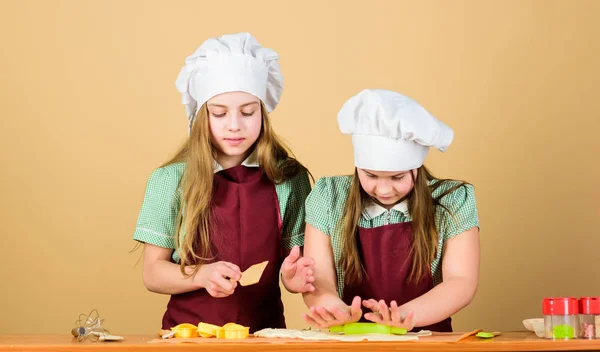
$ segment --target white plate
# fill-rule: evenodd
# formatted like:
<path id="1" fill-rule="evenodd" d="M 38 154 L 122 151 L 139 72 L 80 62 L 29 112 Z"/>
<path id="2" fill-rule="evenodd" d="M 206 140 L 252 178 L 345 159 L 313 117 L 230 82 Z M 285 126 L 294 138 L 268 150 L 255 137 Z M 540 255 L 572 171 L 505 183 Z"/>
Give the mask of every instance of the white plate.
<path id="1" fill-rule="evenodd" d="M 545 333 L 544 328 L 544 319 L 542 318 L 530 318 L 532 319 L 527 319 L 523 320 L 523 324 L 527 330 L 534 332 L 539 337 L 544 337 Z"/>

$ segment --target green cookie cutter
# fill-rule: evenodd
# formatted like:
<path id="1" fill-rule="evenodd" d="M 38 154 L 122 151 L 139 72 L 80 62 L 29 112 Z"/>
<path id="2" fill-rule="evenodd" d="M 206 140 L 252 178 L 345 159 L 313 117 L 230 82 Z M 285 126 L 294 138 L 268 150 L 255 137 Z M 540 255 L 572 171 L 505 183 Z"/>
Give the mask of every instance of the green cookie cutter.
<path id="1" fill-rule="evenodd" d="M 330 327 L 329 330 L 331 332 L 343 333 L 347 335 L 364 334 L 370 334 L 375 333 L 382 334 L 386 334 L 403 335 L 407 333 L 407 329 L 378 324 L 376 323 L 358 322 L 356 323 L 350 323 L 342 325 L 334 326 Z"/>

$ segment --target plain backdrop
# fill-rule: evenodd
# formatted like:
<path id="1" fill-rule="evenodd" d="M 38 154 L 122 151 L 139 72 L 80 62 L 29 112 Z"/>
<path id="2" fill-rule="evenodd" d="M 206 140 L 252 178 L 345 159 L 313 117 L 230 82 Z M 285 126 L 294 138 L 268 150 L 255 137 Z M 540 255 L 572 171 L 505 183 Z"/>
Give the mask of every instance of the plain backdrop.
<path id="1" fill-rule="evenodd" d="M 431 150 L 426 163 L 437 176 L 467 180 L 475 186 L 481 226 L 481 278 L 474 303 L 453 317 L 455 330 L 485 329 L 502 331 L 523 329 L 522 319 L 541 316 L 541 300 L 547 296 L 600 295 L 598 256 L 600 226 L 598 168 L 600 21 L 600 1 L 571 0 L 365 1 L 118 1 L 1 0 L 0 5 L 0 162 L 0 220 L 3 248 L 1 272 L 0 333 L 69 333 L 79 314 L 97 308 L 106 326 L 113 334 L 157 333 L 168 297 L 148 292 L 142 284 L 140 251 L 129 253 L 135 244 L 132 235 L 150 172 L 172 155 L 187 136 L 187 120 L 174 82 L 185 60 L 206 38 L 241 31 L 251 32 L 262 45 L 278 51 L 285 84 L 282 100 L 272 116 L 274 128 L 316 177 L 350 173 L 353 169 L 351 138 L 340 134 L 335 115 L 346 99 L 366 88 L 386 88 L 409 95 L 455 130 L 455 140 L 446 153 Z M 288 327 L 304 328 L 302 298 L 284 293 Z"/>

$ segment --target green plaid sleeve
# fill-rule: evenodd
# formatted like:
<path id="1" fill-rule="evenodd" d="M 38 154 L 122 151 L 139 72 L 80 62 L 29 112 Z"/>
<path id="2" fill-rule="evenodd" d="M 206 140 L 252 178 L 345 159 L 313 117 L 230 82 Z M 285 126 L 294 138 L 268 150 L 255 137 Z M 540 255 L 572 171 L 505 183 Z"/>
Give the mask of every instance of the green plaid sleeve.
<path id="1" fill-rule="evenodd" d="M 440 229 L 440 233 L 443 237 L 446 240 L 475 227 L 479 226 L 478 214 L 473 186 L 467 184 L 458 188 L 451 193 L 443 197 L 439 202 L 449 209 L 452 214 L 442 209 L 438 217 Z M 448 185 L 444 185 L 439 187 L 447 189 L 456 183 L 448 183 Z M 442 192 L 445 190 L 439 190 Z"/>
<path id="2" fill-rule="evenodd" d="M 287 202 L 283 216 L 283 247 L 290 250 L 294 245 L 300 246 L 304 246 L 305 218 L 305 200 L 311 190 L 310 180 L 307 172 L 303 172 L 288 181 L 290 194 L 287 198 Z"/>
<path id="3" fill-rule="evenodd" d="M 331 202 L 332 198 L 331 191 L 331 181 L 326 177 L 318 179 L 306 200 L 306 222 L 324 233 L 330 236 L 333 234 L 329 219 L 331 219 Z"/>
<path id="4" fill-rule="evenodd" d="M 321 177 L 315 184 L 306 201 L 306 222 L 328 235 L 332 236 L 336 230 L 336 225 L 342 217 L 352 178 L 347 176 L 336 176 L 332 177 Z"/>
<path id="5" fill-rule="evenodd" d="M 177 216 L 180 205 L 180 196 L 179 185 L 181 174 L 174 166 L 167 166 L 153 171 L 148 180 L 145 194 L 141 209 L 139 214 L 135 231 L 133 235 L 133 239 L 140 242 L 147 243 L 166 248 L 174 248 L 174 236 Z"/>

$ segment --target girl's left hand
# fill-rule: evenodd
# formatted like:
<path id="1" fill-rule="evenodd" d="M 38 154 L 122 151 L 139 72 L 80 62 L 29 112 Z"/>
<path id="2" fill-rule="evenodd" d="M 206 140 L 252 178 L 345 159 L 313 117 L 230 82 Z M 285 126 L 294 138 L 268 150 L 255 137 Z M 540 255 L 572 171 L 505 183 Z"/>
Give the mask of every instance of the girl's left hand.
<path id="1" fill-rule="evenodd" d="M 302 293 L 316 291 L 313 283 L 315 280 L 314 264 L 315 264 L 313 259 L 309 257 L 301 257 L 299 246 L 294 246 L 287 257 L 284 260 L 281 267 L 281 278 L 284 286 L 290 293 Z"/>
<path id="2" fill-rule="evenodd" d="M 412 330 L 415 326 L 414 312 L 410 311 L 403 317 L 401 313 L 396 301 L 391 301 L 389 308 L 384 300 L 377 301 L 373 299 L 363 300 L 363 306 L 372 310 L 372 313 L 368 313 L 364 314 L 365 319 L 369 320 L 376 323 L 384 325 L 398 327 L 407 329 L 408 331 Z"/>

